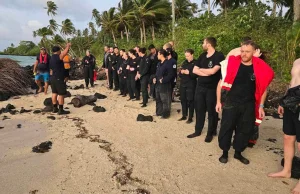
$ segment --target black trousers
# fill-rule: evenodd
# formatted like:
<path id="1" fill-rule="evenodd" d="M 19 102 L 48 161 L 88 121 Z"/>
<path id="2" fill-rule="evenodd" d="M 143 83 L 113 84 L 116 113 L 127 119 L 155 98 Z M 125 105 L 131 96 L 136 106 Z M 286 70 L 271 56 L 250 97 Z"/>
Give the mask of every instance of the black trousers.
<path id="1" fill-rule="evenodd" d="M 180 97 L 182 108 L 182 116 L 185 117 L 189 116 L 189 119 L 192 119 L 194 115 L 195 107 L 194 101 L 195 91 L 195 87 L 193 86 L 186 87 L 184 86 L 180 86 Z"/>
<path id="2" fill-rule="evenodd" d="M 118 90 L 119 88 L 119 76 L 116 69 L 114 70 L 113 71 L 113 80 L 115 88 L 116 89 Z"/>
<path id="3" fill-rule="evenodd" d="M 218 139 L 219 139 L 219 147 L 224 151 L 229 151 L 231 145 L 232 135 L 235 130 L 235 134 L 233 142 L 233 147 L 237 152 L 242 152 L 246 149 L 249 140 L 254 129 L 255 121 L 255 102 L 249 102 L 247 103 L 235 106 L 223 106 L 222 116 L 221 127 Z"/>
<path id="4" fill-rule="evenodd" d="M 127 94 L 128 90 L 127 92 L 127 77 L 125 80 L 124 75 L 120 74 L 122 75 L 119 75 L 119 83 L 121 95 L 122 94 L 124 95 Z"/>
<path id="5" fill-rule="evenodd" d="M 109 88 L 112 89 L 113 87 L 113 71 L 112 66 L 109 65 L 108 68 L 108 72 L 109 84 Z"/>
<path id="6" fill-rule="evenodd" d="M 94 71 L 93 68 L 89 66 L 85 66 L 84 69 L 84 74 L 86 87 L 90 86 L 89 85 L 89 82 L 93 88 L 94 85 L 94 77 L 93 79 L 94 75 Z"/>
<path id="7" fill-rule="evenodd" d="M 166 117 L 170 116 L 171 108 L 171 102 L 172 102 L 170 94 L 171 90 L 171 83 L 163 84 L 158 83 L 157 85 L 156 83 L 156 115 L 159 116 L 166 116 Z"/>
<path id="8" fill-rule="evenodd" d="M 150 87 L 150 96 L 153 96 L 151 97 L 156 98 L 155 85 L 153 82 L 153 77 L 154 79 L 156 75 L 154 74 L 150 76 L 150 81 L 149 79 Z"/>
<path id="9" fill-rule="evenodd" d="M 140 83 L 141 81 L 141 89 L 142 93 L 143 103 L 145 106 L 148 102 L 148 97 L 149 99 L 148 92 L 148 88 L 149 78 L 151 78 L 147 75 L 142 77 Z"/>
<path id="10" fill-rule="evenodd" d="M 136 74 L 129 74 L 128 77 L 128 91 L 131 99 L 132 98 L 133 100 L 134 96 L 134 94 L 137 99 L 140 98 L 140 94 L 137 89 L 137 83 L 135 79 Z"/>
<path id="11" fill-rule="evenodd" d="M 218 121 L 218 114 L 215 109 L 216 105 L 216 89 L 209 89 L 198 86 L 196 87 L 195 98 L 195 104 L 196 120 L 195 133 L 201 134 L 202 131 L 204 126 L 206 116 L 206 112 L 208 112 L 208 128 L 207 135 L 212 135 L 216 133 Z"/>

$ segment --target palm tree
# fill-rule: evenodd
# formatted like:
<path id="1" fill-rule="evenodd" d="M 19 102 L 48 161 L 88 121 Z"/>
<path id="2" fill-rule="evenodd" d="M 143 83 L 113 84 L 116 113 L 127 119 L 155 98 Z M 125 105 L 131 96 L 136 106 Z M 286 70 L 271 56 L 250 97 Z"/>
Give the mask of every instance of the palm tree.
<path id="1" fill-rule="evenodd" d="M 79 28 L 76 33 L 77 36 L 80 37 L 82 36 L 81 30 Z"/>
<path id="2" fill-rule="evenodd" d="M 135 15 L 136 19 L 140 25 L 141 39 L 141 43 L 142 43 L 144 38 L 144 43 L 146 43 L 146 26 L 147 22 L 154 20 L 158 15 L 166 15 L 170 14 L 170 4 L 168 0 L 133 0 L 133 3 L 135 11 Z"/>
<path id="3" fill-rule="evenodd" d="M 57 6 L 53 1 L 47 1 L 47 7 L 43 9 L 47 9 L 47 13 L 48 17 L 50 15 L 53 19 L 53 15 L 54 16 L 58 14 L 56 12 L 58 7 Z"/>
<path id="4" fill-rule="evenodd" d="M 61 44 L 62 46 L 65 42 L 65 41 L 60 35 L 56 34 L 56 35 L 52 37 L 52 43 L 55 45 L 60 45 L 58 46 L 62 47 Z"/>
<path id="5" fill-rule="evenodd" d="M 131 0 L 121 0 L 118 5 L 117 9 L 118 11 L 115 16 L 115 23 L 117 28 L 120 29 L 121 29 L 121 39 L 123 39 L 123 31 L 124 29 L 126 34 L 127 40 L 128 43 L 129 41 L 129 28 L 131 28 L 131 26 L 135 17 L 133 9 L 133 4 Z"/>
<path id="6" fill-rule="evenodd" d="M 92 18 L 91 21 L 94 17 L 95 20 L 99 15 L 99 11 L 97 9 L 93 9 L 92 12 Z"/>
<path id="7" fill-rule="evenodd" d="M 91 31 L 91 35 L 94 37 L 95 36 L 97 32 L 95 28 L 95 26 L 93 22 L 89 22 L 88 26 L 89 24 L 89 28 Z"/>
<path id="8" fill-rule="evenodd" d="M 89 33 L 89 32 L 88 28 L 85 28 L 82 33 L 82 34 L 84 37 L 88 37 Z"/>
<path id="9" fill-rule="evenodd" d="M 43 27 L 43 28 L 37 30 L 36 33 L 37 36 L 42 37 L 41 42 L 44 47 L 46 47 L 46 45 L 47 37 L 53 35 L 53 32 L 49 29 L 47 27 Z"/>
<path id="10" fill-rule="evenodd" d="M 249 3 L 249 1 L 247 0 L 214 0 L 213 4 L 214 4 L 215 7 L 219 5 L 223 9 L 225 17 L 227 16 L 227 12 L 228 8 L 236 9 L 237 8 L 244 3 Z"/>
<path id="11" fill-rule="evenodd" d="M 210 17 L 211 9 L 211 1 L 209 0 L 202 0 L 201 2 L 201 6 L 202 10 L 205 6 L 206 4 L 207 6 L 208 19 Z"/>
<path id="12" fill-rule="evenodd" d="M 300 0 L 294 0 L 293 8 L 294 14 L 294 22 L 296 22 L 300 21 Z"/>
<path id="13" fill-rule="evenodd" d="M 33 37 L 36 38 L 37 36 L 37 32 L 35 31 L 33 31 Z"/>
<path id="14" fill-rule="evenodd" d="M 58 28 L 58 25 L 56 21 L 52 19 L 49 21 L 49 23 L 48 27 L 51 31 L 56 32 Z"/>
<path id="15" fill-rule="evenodd" d="M 62 35 L 66 36 L 74 34 L 75 30 L 74 26 L 70 19 L 65 19 L 67 20 L 62 21 L 61 32 Z"/>
<path id="16" fill-rule="evenodd" d="M 175 0 L 175 16 L 176 20 L 180 19 L 181 18 L 188 18 L 193 17 L 193 14 L 197 13 L 197 11 L 198 7 L 196 3 L 191 3 L 190 0 Z"/>
<path id="17" fill-rule="evenodd" d="M 111 8 L 107 11 L 104 11 L 101 15 L 100 19 L 102 28 L 106 31 L 112 34 L 112 36 L 115 44 L 116 42 L 115 35 L 114 30 L 115 32 L 115 8 L 113 8 L 115 7 Z"/>

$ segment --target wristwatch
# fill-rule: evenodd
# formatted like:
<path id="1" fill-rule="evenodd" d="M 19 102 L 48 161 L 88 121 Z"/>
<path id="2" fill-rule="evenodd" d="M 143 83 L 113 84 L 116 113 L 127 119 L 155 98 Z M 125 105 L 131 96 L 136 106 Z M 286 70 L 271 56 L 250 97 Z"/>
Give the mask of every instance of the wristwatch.
<path id="1" fill-rule="evenodd" d="M 264 108 L 264 106 L 265 105 L 261 104 L 260 103 L 259 108 Z"/>

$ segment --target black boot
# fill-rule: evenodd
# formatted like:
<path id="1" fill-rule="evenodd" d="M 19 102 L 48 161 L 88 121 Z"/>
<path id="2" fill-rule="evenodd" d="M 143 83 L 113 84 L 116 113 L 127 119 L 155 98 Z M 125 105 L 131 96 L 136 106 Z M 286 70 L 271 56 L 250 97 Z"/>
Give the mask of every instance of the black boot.
<path id="1" fill-rule="evenodd" d="M 228 161 L 228 151 L 223 151 L 223 154 L 219 159 L 220 162 L 226 164 Z"/>
<path id="2" fill-rule="evenodd" d="M 239 152 L 235 151 L 234 158 L 238 160 L 242 163 L 246 165 L 247 165 L 251 162 L 240 154 L 242 153 L 240 152 Z"/>
<path id="3" fill-rule="evenodd" d="M 178 121 L 182 121 L 187 119 L 187 117 L 183 116 L 183 117 L 178 120 Z"/>

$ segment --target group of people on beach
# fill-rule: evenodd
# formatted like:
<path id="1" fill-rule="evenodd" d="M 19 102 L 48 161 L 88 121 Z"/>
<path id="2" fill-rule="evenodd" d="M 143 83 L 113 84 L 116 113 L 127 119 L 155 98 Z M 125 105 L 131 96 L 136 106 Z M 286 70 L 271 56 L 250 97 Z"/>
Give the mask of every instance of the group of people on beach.
<path id="1" fill-rule="evenodd" d="M 248 37 L 242 38 L 241 47 L 232 50 L 226 57 L 220 52 L 216 51 L 217 42 L 214 37 L 207 37 L 202 41 L 203 52 L 198 59 L 194 59 L 194 49 L 185 49 L 185 60 L 177 70 L 177 54 L 174 49 L 174 42 L 165 43 L 162 49 L 156 49 L 154 45 L 148 46 L 149 54 L 147 56 L 147 49 L 143 47 L 136 47 L 127 51 L 116 47 L 104 46 L 105 51 L 102 68 L 106 71 L 108 88 L 115 91 L 119 91 L 121 96 L 125 97 L 129 95 L 128 101 L 139 101 L 142 92 L 142 107 L 146 107 L 151 96 L 156 102 L 156 115 L 166 120 L 171 114 L 171 105 L 174 95 L 174 89 L 179 76 L 180 80 L 180 98 L 182 109 L 182 116 L 178 121 L 185 121 L 189 124 L 193 122 L 194 111 L 196 115 L 195 132 L 186 137 L 193 138 L 200 136 L 204 127 L 206 112 L 208 113 L 208 127 L 205 142 L 210 143 L 217 134 L 217 128 L 219 117 L 219 113 L 222 114 L 220 131 L 218 136 L 219 146 L 223 152 L 219 159 L 220 163 L 228 163 L 228 153 L 232 145 L 235 151 L 234 158 L 246 165 L 251 162 L 241 154 L 250 144 L 255 144 L 258 137 L 258 127 L 265 115 L 264 106 L 267 94 L 267 89 L 274 77 L 274 72 L 264 60 L 256 43 Z M 295 142 L 298 141 L 298 147 L 300 151 L 300 117 L 299 112 L 300 100 L 300 59 L 294 62 L 292 73 L 292 78 L 289 88 L 278 109 L 279 114 L 283 115 L 284 147 L 284 169 L 278 173 L 269 174 L 270 177 L 291 177 L 292 161 L 295 154 Z M 49 66 L 51 70 L 51 80 L 53 111 L 59 114 L 69 114 L 63 109 L 64 99 L 66 92 L 66 82 L 68 78 L 63 60 L 71 46 L 69 43 L 62 53 L 59 47 L 53 47 Z M 95 57 L 88 50 L 83 60 L 86 87 L 94 87 L 94 81 L 93 76 L 96 63 Z M 42 48 L 37 63 L 46 63 L 45 56 Z M 300 181 L 293 192 L 300 194 Z M 42 69 L 36 65 L 35 71 Z M 39 73 L 36 78 L 37 79 L 43 74 Z"/>

